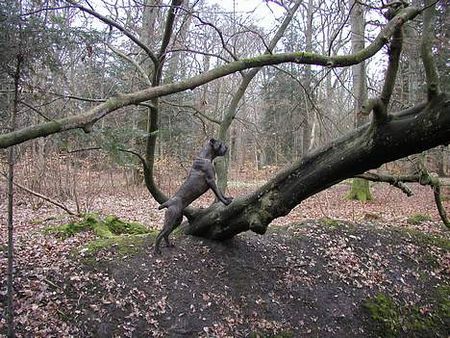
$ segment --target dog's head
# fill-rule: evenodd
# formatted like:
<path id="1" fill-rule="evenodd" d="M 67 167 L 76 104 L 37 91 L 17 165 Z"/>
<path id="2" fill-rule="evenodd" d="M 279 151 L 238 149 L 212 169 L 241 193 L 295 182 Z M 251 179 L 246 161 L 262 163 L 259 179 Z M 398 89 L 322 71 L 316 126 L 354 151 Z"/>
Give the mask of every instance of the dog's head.
<path id="1" fill-rule="evenodd" d="M 228 148 L 225 144 L 220 141 L 213 138 L 211 138 L 209 142 L 209 144 L 211 147 L 214 157 L 219 156 L 223 156 L 225 155 Z"/>

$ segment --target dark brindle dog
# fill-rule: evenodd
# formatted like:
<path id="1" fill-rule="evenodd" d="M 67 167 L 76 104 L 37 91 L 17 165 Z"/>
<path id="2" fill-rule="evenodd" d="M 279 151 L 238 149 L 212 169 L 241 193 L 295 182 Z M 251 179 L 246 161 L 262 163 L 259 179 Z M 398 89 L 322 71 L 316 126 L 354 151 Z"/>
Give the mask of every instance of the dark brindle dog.
<path id="1" fill-rule="evenodd" d="M 224 196 L 217 186 L 215 180 L 215 172 L 212 160 L 218 156 L 224 156 L 227 150 L 227 146 L 218 140 L 210 139 L 205 145 L 193 163 L 191 170 L 186 180 L 172 198 L 159 206 L 159 209 L 167 208 L 165 215 L 164 227 L 158 235 L 155 242 L 155 253 L 160 254 L 161 252 L 159 248 L 160 243 L 163 237 L 168 247 L 171 246 L 168 237 L 171 232 L 182 223 L 183 209 L 211 188 L 218 199 L 226 205 L 232 203 L 232 198 Z"/>

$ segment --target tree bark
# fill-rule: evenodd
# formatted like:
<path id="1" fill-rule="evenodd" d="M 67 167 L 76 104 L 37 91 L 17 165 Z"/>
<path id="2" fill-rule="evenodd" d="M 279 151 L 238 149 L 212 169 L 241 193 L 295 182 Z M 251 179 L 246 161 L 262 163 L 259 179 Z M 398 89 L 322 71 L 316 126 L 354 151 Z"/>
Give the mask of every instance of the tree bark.
<path id="1" fill-rule="evenodd" d="M 378 167 L 382 164 L 450 142 L 450 96 L 441 93 L 427 103 L 423 103 L 391 116 L 382 125 L 374 120 L 357 129 L 353 132 L 333 142 L 328 146 L 318 150 L 283 171 L 252 194 L 237 198 L 228 206 L 217 203 L 206 209 L 198 211 L 191 215 L 189 224 L 185 228 L 186 233 L 218 240 L 228 239 L 242 232 L 250 230 L 259 234 L 263 234 L 272 220 L 287 214 L 303 200 L 345 179 Z"/>

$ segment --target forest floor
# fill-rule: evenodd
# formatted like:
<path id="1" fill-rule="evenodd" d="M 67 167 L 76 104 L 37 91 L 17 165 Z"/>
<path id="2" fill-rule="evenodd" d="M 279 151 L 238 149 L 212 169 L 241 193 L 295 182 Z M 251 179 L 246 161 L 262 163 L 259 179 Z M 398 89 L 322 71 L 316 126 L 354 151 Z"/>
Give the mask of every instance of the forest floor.
<path id="1" fill-rule="evenodd" d="M 66 237 L 44 231 L 50 227 L 68 223 L 70 218 L 53 207 L 45 204 L 38 207 L 25 194 L 16 199 L 15 258 L 15 317 L 17 336 L 22 337 L 200 337 L 355 337 L 390 336 L 447 337 L 450 327 L 450 233 L 440 224 L 430 188 L 412 185 L 415 196 L 408 198 L 397 189 L 383 184 L 374 185 L 374 201 L 366 203 L 348 201 L 345 196 L 349 186 L 340 184 L 305 201 L 287 216 L 274 222 L 264 236 L 246 233 L 222 244 L 179 234 L 173 234 L 174 248 L 162 248 L 163 254 L 156 257 L 153 252 L 154 232 L 145 236 L 120 236 L 100 242 L 93 231 L 85 231 Z M 164 212 L 156 210 L 157 204 L 143 191 L 119 192 L 103 193 L 89 199 L 88 208 L 103 216 L 113 214 L 125 220 L 140 222 L 152 228 L 160 228 Z M 5 333 L 6 268 L 6 212 L 0 218 L 0 333 Z M 242 194 L 254 187 L 233 182 L 230 195 Z M 197 203 L 206 205 L 212 198 L 208 196 Z M 5 201 L 0 201 L 1 210 L 6 210 Z M 450 210 L 448 200 L 444 205 Z"/>

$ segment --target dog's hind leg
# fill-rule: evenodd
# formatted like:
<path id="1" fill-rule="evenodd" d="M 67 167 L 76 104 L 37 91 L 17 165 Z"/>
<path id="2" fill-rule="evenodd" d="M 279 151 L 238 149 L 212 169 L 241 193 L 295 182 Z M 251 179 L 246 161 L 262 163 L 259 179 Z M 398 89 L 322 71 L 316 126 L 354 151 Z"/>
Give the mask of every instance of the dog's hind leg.
<path id="1" fill-rule="evenodd" d="M 168 207 L 165 213 L 165 219 L 163 228 L 156 238 L 155 245 L 154 249 L 155 253 L 160 254 L 161 252 L 159 247 L 160 243 L 164 237 L 166 244 L 170 245 L 168 238 L 169 235 L 177 225 L 178 220 L 182 218 L 182 214 L 179 207 L 173 205 Z"/>
<path id="2" fill-rule="evenodd" d="M 155 245 L 154 249 L 155 253 L 160 254 L 161 254 L 161 251 L 159 247 L 162 239 L 167 237 L 171 230 L 172 226 L 172 224 L 176 221 L 176 217 L 174 208 L 171 206 L 172 207 L 168 207 L 165 213 L 165 217 L 164 224 L 163 228 L 157 236 L 155 241 Z"/>
<path id="3" fill-rule="evenodd" d="M 172 227 L 168 233 L 164 235 L 164 239 L 166 243 L 167 247 L 174 247 L 174 244 L 169 241 L 169 234 L 172 232 L 181 224 L 183 216 L 181 213 L 176 219 L 172 226 Z"/>

